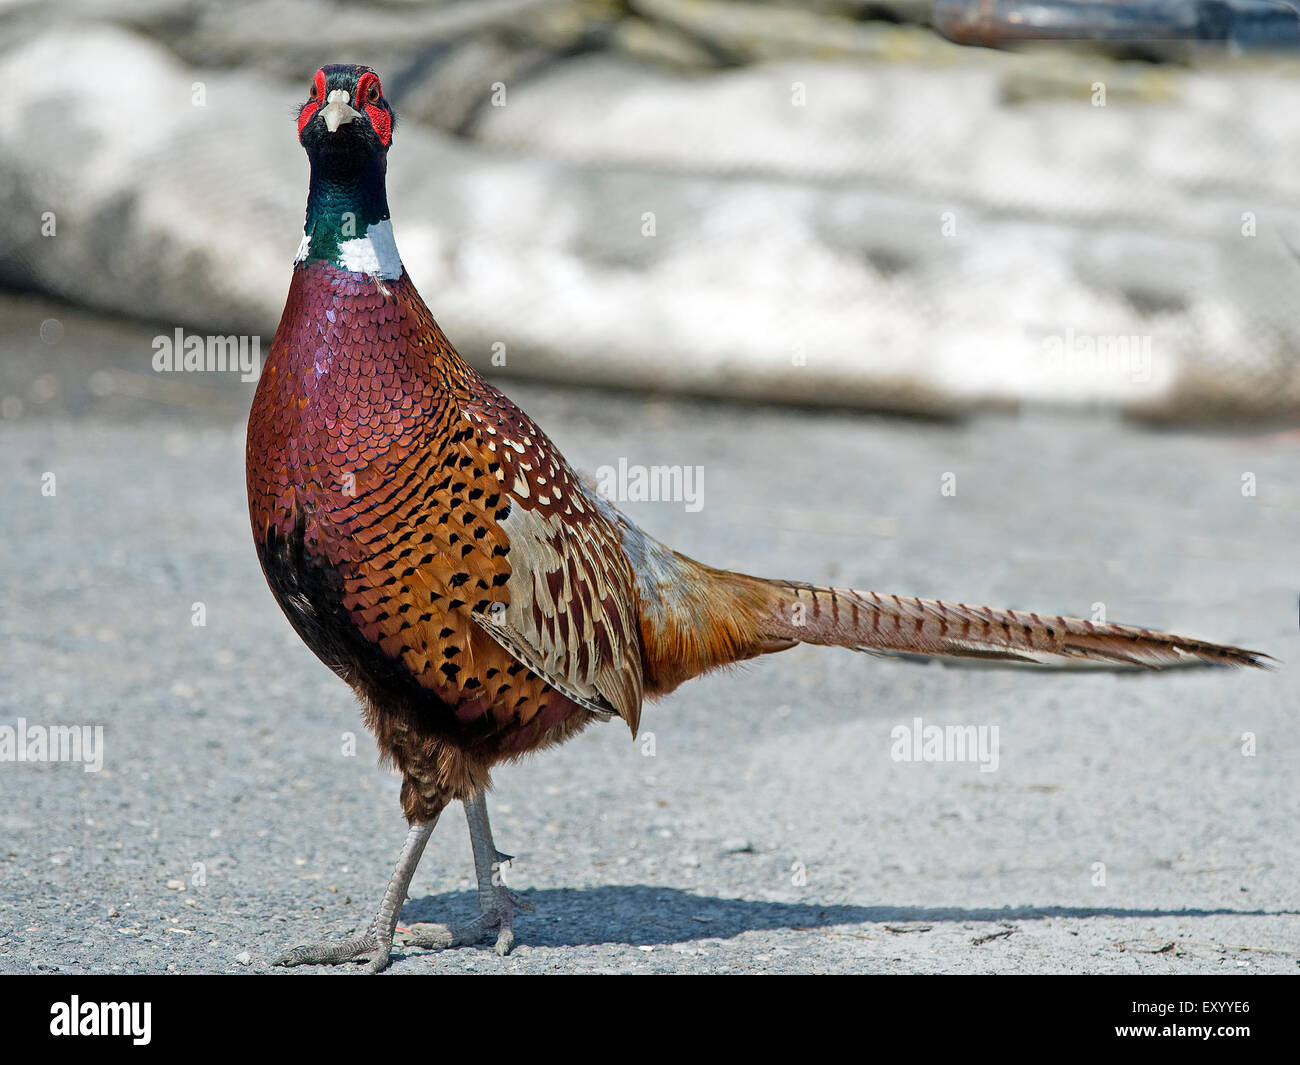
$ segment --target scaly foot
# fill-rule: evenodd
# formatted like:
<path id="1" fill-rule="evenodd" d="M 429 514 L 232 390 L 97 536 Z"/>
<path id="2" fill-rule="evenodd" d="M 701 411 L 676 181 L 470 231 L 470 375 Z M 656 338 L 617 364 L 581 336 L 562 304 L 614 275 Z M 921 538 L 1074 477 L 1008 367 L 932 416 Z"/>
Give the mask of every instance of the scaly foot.
<path id="1" fill-rule="evenodd" d="M 366 933 L 340 941 L 325 941 L 296 947 L 277 960 L 276 965 L 293 966 L 307 964 L 338 964 L 346 962 L 366 963 L 366 973 L 379 973 L 389 964 L 398 912 L 406 896 L 409 883 L 437 820 L 436 815 L 428 821 L 410 827 L 397 863 L 377 912 Z"/>
<path id="2" fill-rule="evenodd" d="M 498 955 L 507 956 L 514 944 L 513 921 L 516 910 L 535 913 L 535 906 L 503 885 L 495 885 L 493 889 L 492 901 L 484 905 L 479 916 L 465 924 L 456 926 L 437 923 L 419 923 L 397 930 L 397 939 L 402 945 L 438 949 L 443 949 L 476 944 L 496 933 L 495 950 Z"/>
<path id="3" fill-rule="evenodd" d="M 339 964 L 349 962 L 366 963 L 366 973 L 377 973 L 387 967 L 392 947 L 392 937 L 381 937 L 372 930 L 364 934 L 351 937 L 342 941 L 324 941 L 298 946 L 289 951 L 276 961 L 276 965 L 291 966 L 307 964 Z"/>

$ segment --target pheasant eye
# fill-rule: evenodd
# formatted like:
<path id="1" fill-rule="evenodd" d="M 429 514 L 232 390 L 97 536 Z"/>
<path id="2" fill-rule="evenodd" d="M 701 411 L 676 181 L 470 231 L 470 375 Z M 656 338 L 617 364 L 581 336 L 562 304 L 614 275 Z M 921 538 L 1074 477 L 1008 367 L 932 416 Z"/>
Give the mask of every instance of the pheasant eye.
<path id="1" fill-rule="evenodd" d="M 315 84 L 313 84 L 309 92 L 309 100 L 315 100 L 317 97 L 317 90 Z"/>
<path id="2" fill-rule="evenodd" d="M 373 82 L 370 86 L 367 95 L 367 101 L 371 103 L 377 103 L 381 95 L 380 89 L 377 82 Z"/>

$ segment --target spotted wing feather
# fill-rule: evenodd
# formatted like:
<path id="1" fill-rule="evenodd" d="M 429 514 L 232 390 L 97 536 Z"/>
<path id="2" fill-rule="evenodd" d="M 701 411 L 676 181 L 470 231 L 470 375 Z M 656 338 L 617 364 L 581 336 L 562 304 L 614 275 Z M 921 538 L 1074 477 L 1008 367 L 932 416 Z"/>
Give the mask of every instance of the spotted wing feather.
<path id="1" fill-rule="evenodd" d="M 544 433 L 502 393 L 482 383 L 474 393 L 461 399 L 462 412 L 500 469 L 496 475 L 510 500 L 509 512 L 498 522 L 509 544 L 506 556 L 510 574 L 504 585 L 509 598 L 504 607 L 474 616 L 479 625 L 512 654 L 581 706 L 599 713 L 617 714 L 636 732 L 642 698 L 641 650 L 633 572 L 621 548 L 620 538 L 586 488 Z"/>

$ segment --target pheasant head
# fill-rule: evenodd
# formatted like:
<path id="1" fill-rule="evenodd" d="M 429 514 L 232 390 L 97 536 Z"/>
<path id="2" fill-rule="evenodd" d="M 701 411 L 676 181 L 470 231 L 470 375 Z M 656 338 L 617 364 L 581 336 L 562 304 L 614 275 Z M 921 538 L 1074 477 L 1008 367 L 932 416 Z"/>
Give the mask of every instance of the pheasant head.
<path id="1" fill-rule="evenodd" d="M 317 70 L 298 116 L 299 139 L 312 165 L 303 240 L 296 261 L 326 261 L 350 270 L 390 279 L 400 276 L 402 267 L 393 240 L 385 187 L 386 159 L 397 117 L 385 97 L 378 73 L 366 66 L 335 64 Z"/>

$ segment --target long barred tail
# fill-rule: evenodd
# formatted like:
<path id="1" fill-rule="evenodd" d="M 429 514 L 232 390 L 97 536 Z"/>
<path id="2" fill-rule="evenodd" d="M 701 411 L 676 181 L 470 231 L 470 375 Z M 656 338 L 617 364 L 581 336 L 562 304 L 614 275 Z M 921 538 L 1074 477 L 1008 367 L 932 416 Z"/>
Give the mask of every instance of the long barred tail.
<path id="1" fill-rule="evenodd" d="M 761 635 L 787 646 L 789 641 L 844 647 L 867 652 L 946 656 L 1049 665 L 1075 665 L 1087 662 L 1154 668 L 1200 663 L 1270 668 L 1271 656 L 1244 649 L 1132 626 L 978 606 L 781 581 L 761 581 L 770 591 L 768 616 L 758 622 Z M 752 595 L 755 578 L 742 579 Z"/>
<path id="2" fill-rule="evenodd" d="M 638 573 L 645 693 L 662 696 L 687 680 L 721 667 L 805 643 L 846 648 L 881 655 L 931 656 L 1056 667 L 1162 668 L 1202 664 L 1270 669 L 1274 658 L 1261 652 L 1125 625 L 754 577 L 710 567 L 668 549 L 639 533 L 634 567 Z"/>

